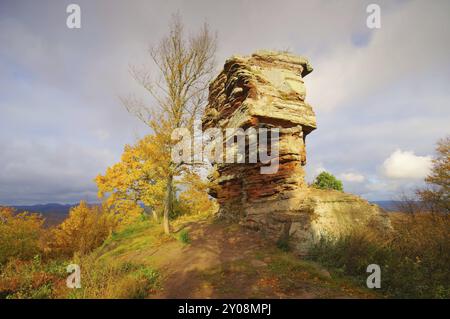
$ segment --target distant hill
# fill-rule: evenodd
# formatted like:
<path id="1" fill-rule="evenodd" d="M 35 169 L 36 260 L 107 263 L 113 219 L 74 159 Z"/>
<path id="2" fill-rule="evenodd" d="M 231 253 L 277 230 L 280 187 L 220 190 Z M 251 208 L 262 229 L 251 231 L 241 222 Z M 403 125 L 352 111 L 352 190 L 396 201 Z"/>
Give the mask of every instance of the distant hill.
<path id="1" fill-rule="evenodd" d="M 15 206 L 11 206 L 20 212 L 26 211 L 34 213 L 38 213 L 42 214 L 45 219 L 45 226 L 51 226 L 56 225 L 62 222 L 68 215 L 71 208 L 78 204 L 66 204 L 48 203 L 50 204 L 29 205 Z"/>
<path id="2" fill-rule="evenodd" d="M 400 205 L 401 201 L 387 200 L 383 200 L 385 201 L 370 201 L 370 202 L 379 206 L 385 210 L 388 211 L 398 211 L 399 203 Z"/>

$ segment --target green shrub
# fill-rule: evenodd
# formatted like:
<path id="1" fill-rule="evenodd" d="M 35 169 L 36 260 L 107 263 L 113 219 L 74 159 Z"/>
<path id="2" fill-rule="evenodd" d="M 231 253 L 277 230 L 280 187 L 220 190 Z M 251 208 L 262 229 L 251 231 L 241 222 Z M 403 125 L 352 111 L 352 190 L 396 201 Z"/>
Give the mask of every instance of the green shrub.
<path id="1" fill-rule="evenodd" d="M 290 251 L 289 239 L 287 238 L 280 238 L 276 243 L 277 248 L 285 252 Z"/>
<path id="2" fill-rule="evenodd" d="M 179 239 L 182 243 L 187 244 L 190 242 L 189 234 L 188 230 L 182 230 L 179 235 Z"/>
<path id="3" fill-rule="evenodd" d="M 327 172 L 322 172 L 316 177 L 314 182 L 312 185 L 317 188 L 322 189 L 331 189 L 341 191 L 343 191 L 343 185 L 341 181 L 339 180 L 333 175 Z"/>
<path id="4" fill-rule="evenodd" d="M 142 212 L 139 216 L 138 221 L 143 222 L 148 221 L 150 218 L 148 213 Z"/>

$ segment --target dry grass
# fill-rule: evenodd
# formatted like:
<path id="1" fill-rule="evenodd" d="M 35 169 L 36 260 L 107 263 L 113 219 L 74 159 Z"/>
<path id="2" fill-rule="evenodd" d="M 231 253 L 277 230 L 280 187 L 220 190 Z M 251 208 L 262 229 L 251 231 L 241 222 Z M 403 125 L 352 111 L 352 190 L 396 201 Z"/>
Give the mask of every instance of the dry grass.
<path id="1" fill-rule="evenodd" d="M 110 262 L 104 262 L 95 260 L 95 258 L 89 257 L 80 261 L 82 272 L 81 276 L 82 280 L 82 288 L 73 290 L 68 296 L 70 298 L 91 298 L 114 299 L 120 298 L 129 299 L 140 299 L 148 297 L 158 288 L 159 278 L 158 272 L 146 265 L 120 261 Z"/>
<path id="2" fill-rule="evenodd" d="M 367 276 L 366 267 L 370 264 L 377 264 L 381 266 L 382 272 L 382 285 L 381 289 L 388 297 L 411 298 L 450 298 L 450 273 L 448 267 L 450 263 L 450 216 L 442 214 L 421 213 L 415 214 L 404 214 L 398 213 L 392 216 L 392 223 L 395 230 L 390 234 L 384 234 L 374 229 L 359 229 L 347 236 L 335 241 L 324 239 L 313 248 L 311 254 L 312 258 L 328 266 L 334 267 L 343 273 L 354 276 L 360 280 L 361 285 L 365 285 L 365 280 Z"/>

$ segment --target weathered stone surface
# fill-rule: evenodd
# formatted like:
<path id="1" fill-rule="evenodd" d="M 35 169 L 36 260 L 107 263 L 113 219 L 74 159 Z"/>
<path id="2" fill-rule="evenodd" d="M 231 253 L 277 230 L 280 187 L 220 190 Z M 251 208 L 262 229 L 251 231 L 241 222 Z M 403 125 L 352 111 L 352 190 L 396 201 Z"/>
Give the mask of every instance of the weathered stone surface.
<path id="1" fill-rule="evenodd" d="M 348 233 L 353 229 L 364 226 L 376 227 L 385 230 L 390 229 L 389 220 L 384 212 L 376 205 L 371 204 L 357 196 L 338 191 L 306 188 L 289 195 L 285 200 L 273 200 L 263 202 L 243 208 L 246 213 L 244 218 L 239 222 L 261 232 L 275 240 L 283 239 L 289 239 L 290 245 L 299 252 L 305 253 L 311 244 L 318 241 L 321 237 L 332 238 L 337 238 Z"/>
<path id="2" fill-rule="evenodd" d="M 316 120 L 312 107 L 305 102 L 306 94 L 303 78 L 313 70 L 307 59 L 289 54 L 276 52 L 260 51 L 248 57 L 235 56 L 227 60 L 222 71 L 210 85 L 209 102 L 202 120 L 203 129 L 218 128 L 223 131 L 229 128 L 280 128 L 279 145 L 279 167 L 275 174 L 261 174 L 262 163 L 248 163 L 249 152 L 245 154 L 246 163 L 215 163 L 216 170 L 211 179 L 216 183 L 210 190 L 210 194 L 217 199 L 220 206 L 219 215 L 238 222 L 276 240 L 288 239 L 292 246 L 300 252 L 306 252 L 309 245 L 323 236 L 337 237 L 357 226 L 373 223 L 381 227 L 389 227 L 379 208 L 356 196 L 341 192 L 310 189 L 305 182 L 303 165 L 306 165 L 306 136 L 316 128 Z"/>
<path id="3" fill-rule="evenodd" d="M 226 61 L 223 70 L 210 86 L 209 103 L 203 118 L 203 128 L 218 127 L 224 128 L 229 127 L 236 128 L 240 127 L 257 126 L 263 123 L 272 124 L 278 127 L 292 127 L 298 125 L 302 126 L 306 134 L 316 128 L 315 115 L 310 105 L 305 102 L 306 92 L 303 81 L 303 77 L 312 72 L 312 68 L 307 59 L 302 57 L 274 52 L 262 51 L 256 53 L 249 57 L 234 56 Z"/>

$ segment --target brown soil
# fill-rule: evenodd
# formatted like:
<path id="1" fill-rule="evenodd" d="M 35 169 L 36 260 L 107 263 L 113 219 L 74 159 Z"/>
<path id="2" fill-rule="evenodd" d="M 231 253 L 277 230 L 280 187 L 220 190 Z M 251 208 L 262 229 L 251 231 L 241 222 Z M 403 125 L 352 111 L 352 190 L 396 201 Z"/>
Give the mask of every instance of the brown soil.
<path id="1" fill-rule="evenodd" d="M 193 223 L 188 228 L 190 240 L 188 244 L 166 247 L 162 246 L 153 256 L 162 275 L 161 289 L 149 298 L 356 298 L 374 297 L 367 289 L 358 288 L 341 280 L 333 279 L 328 271 L 311 262 L 304 261 L 290 253 L 281 251 L 272 244 L 266 241 L 256 232 L 242 228 L 238 225 L 207 221 Z"/>

